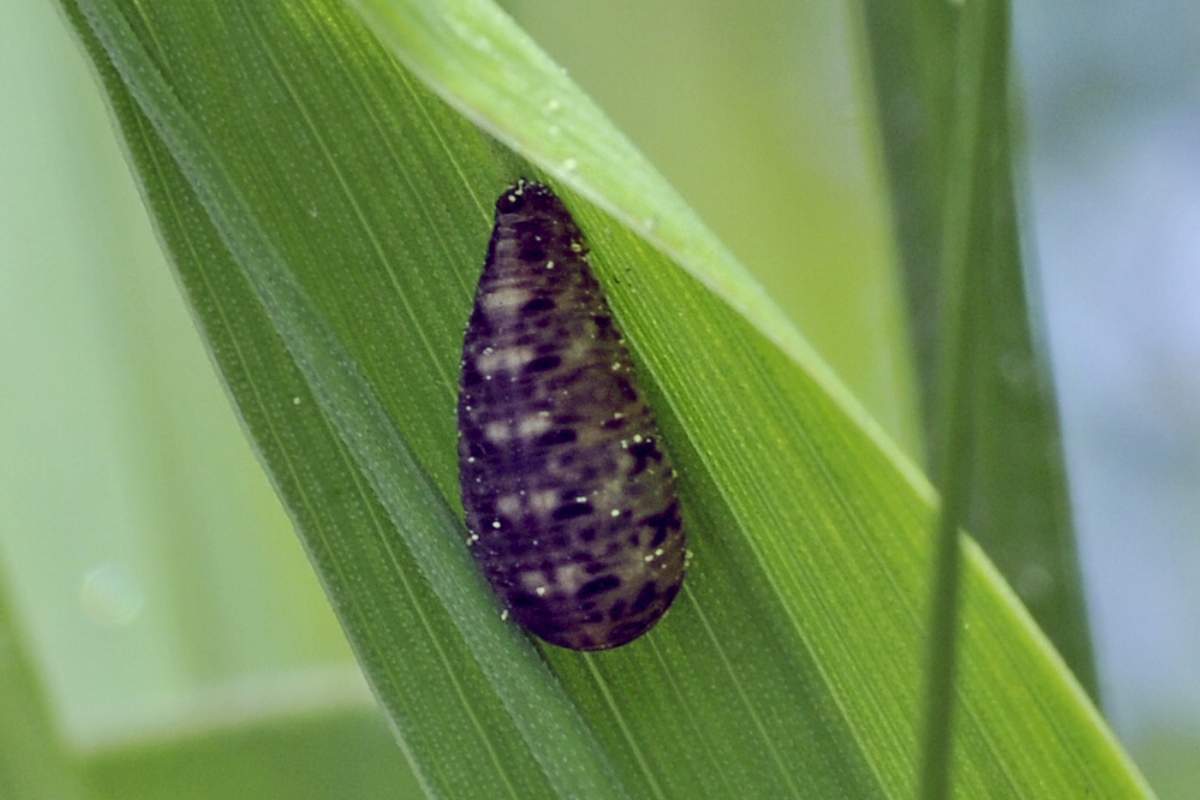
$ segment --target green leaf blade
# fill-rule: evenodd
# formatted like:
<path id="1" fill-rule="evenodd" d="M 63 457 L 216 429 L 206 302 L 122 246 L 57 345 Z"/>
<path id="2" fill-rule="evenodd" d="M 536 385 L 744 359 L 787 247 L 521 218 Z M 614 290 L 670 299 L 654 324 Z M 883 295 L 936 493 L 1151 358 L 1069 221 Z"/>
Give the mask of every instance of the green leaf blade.
<path id="1" fill-rule="evenodd" d="M 477 587 L 481 580 L 461 548 L 453 548 L 457 527 L 444 504 L 428 504 L 429 484 L 357 370 L 294 281 L 215 155 L 128 29 L 110 7 L 89 19 L 108 48 L 126 68 L 122 75 L 138 95 L 139 106 L 157 112 L 153 125 L 175 155 L 183 152 L 192 189 L 215 223 L 206 249 L 219 253 L 214 234 L 238 256 L 243 274 L 266 313 L 265 326 L 283 333 L 288 355 L 279 360 L 296 364 L 312 393 L 292 395 L 292 406 L 316 408 L 327 426 L 334 470 L 353 479 L 355 505 L 368 511 L 363 539 L 357 542 L 340 530 L 337 538 L 342 549 L 363 548 L 359 553 L 330 553 L 322 568 L 321 538 L 310 539 L 310 552 L 335 596 L 354 580 L 345 570 L 347 566 L 375 565 L 392 576 L 367 582 L 395 593 L 396 573 L 423 632 L 447 674 L 462 713 L 451 717 L 475 728 L 451 739 L 477 738 L 495 770 L 496 782 L 514 796 L 525 796 L 531 788 L 514 785 L 501 755 L 504 722 L 516 721 L 518 734 L 542 768 L 520 770 L 527 776 L 545 775 L 560 794 L 623 796 L 572 709 L 524 642 L 516 646 L 513 632 L 493 625 L 495 607 Z M 405 716 L 430 699 L 401 672 L 397 657 L 407 653 L 392 646 L 381 653 L 371 647 L 381 638 L 396 644 L 411 640 L 390 626 L 406 620 L 377 592 L 362 597 L 343 623 L 361 633 L 351 639 L 382 701 L 409 740 L 415 733 L 402 724 Z M 483 726 L 453 671 L 472 660 L 484 671 L 485 682 L 507 709 L 509 715 L 494 725 Z M 429 581 L 444 613 L 450 609 L 453 624 L 462 634 L 472 658 L 448 660 L 442 646 L 445 633 L 431 629 L 414 587 L 421 580 Z M 425 555 L 399 559 L 393 532 L 382 527 L 385 518 Z M 319 512 L 308 493 L 320 487 L 308 486 L 292 500 L 308 516 Z M 403 564 L 434 564 L 433 572 L 403 577 Z M 284 453 L 276 469 L 295 475 L 297 468 Z M 452 763 L 461 750 L 421 762 Z M 383 514 L 371 507 L 375 495 L 381 496 Z M 441 534 L 411 539 L 411 530 Z M 257 401 L 267 390 L 260 385 L 252 391 Z M 460 767 L 458 773 L 475 781 L 479 777 Z M 277 426 L 267 424 L 269 438 L 277 436 Z M 444 737 L 453 731 L 434 729 Z M 422 716 L 438 717 L 431 709 Z"/>
<path id="2" fill-rule="evenodd" d="M 590 656 L 546 650 L 551 682 L 530 643 L 499 620 L 461 542 L 454 461 L 453 384 L 461 333 L 488 234 L 487 203 L 527 165 L 481 134 L 402 72 L 337 3 L 311 2 L 274 5 L 155 6 L 131 55 L 126 42 L 106 41 L 114 60 L 153 52 L 171 92 L 139 93 L 162 137 L 150 136 L 121 84 L 107 83 L 145 189 L 212 351 L 359 656 L 429 791 L 457 797 L 508 784 L 517 796 L 566 796 L 592 778 L 634 796 L 684 796 L 723 785 L 737 796 L 891 797 L 911 794 L 914 778 L 930 492 L 917 474 L 891 451 L 825 379 L 719 296 L 663 256 L 641 227 L 631 228 L 563 183 L 563 195 L 591 239 L 597 268 L 631 344 L 679 470 L 696 559 L 677 609 L 648 637 L 618 651 Z M 989 778 L 1000 760 L 1021 785 L 1067 790 L 1092 770 L 1120 796 L 1136 796 L 1136 778 L 995 578 L 975 557 L 966 572 L 980 599 L 963 611 L 971 626 L 997 625 L 994 637 L 964 642 L 964 663 L 976 669 L 1013 647 L 1041 679 L 999 710 L 969 698 L 959 774 L 974 796 L 1006 796 Z M 1043 751 L 987 737 L 988 713 L 1024 721 Z M 1016 679 L 1015 665 L 1002 659 L 978 677 L 980 698 Z M 1055 743 L 1041 705 L 1050 703 L 1079 737 L 1075 750 Z M 188 168 L 150 172 L 148 151 Z M 187 115 L 188 137 L 167 136 L 176 110 Z M 230 191 L 204 188 L 215 170 L 229 180 Z M 186 214 L 167 215 L 168 198 L 189 208 Z M 126 80 L 145 80 L 125 62 Z"/>

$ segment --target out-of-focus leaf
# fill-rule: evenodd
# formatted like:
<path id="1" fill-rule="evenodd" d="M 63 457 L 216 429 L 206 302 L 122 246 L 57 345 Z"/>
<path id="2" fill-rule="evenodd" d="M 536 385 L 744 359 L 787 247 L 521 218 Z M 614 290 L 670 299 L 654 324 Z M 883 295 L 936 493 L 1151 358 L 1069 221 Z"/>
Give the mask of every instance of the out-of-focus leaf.
<path id="1" fill-rule="evenodd" d="M 25 640 L 9 605 L 3 572 L 0 568 L 0 796 L 7 798 L 27 798 L 31 800 L 67 800 L 84 797 L 74 763 L 63 746 L 45 693 Z"/>
<path id="2" fill-rule="evenodd" d="M 247 718 L 233 717 L 222 724 L 195 731 L 166 731 L 137 742 L 110 743 L 103 751 L 89 754 L 84 773 L 92 797 L 101 800 L 209 800 L 213 798 L 285 797 L 294 800 L 332 800 L 337 797 L 370 800 L 418 798 L 424 796 L 412 773 L 398 760 L 392 734 L 376 711 L 359 706 L 313 713 Z"/>
<path id="3" fill-rule="evenodd" d="M 967 526 L 1010 583 L 1081 682 L 1094 697 L 1097 685 L 1080 568 L 1077 558 L 1053 383 L 1046 362 L 1046 348 L 1036 338 L 1037 283 L 1024 267 L 1014 191 L 1007 29 L 987 45 L 1005 54 L 980 89 L 987 118 L 981 128 L 981 191 L 989 200 L 985 246 L 979 249 L 974 273 L 985 295 L 971 319 L 974 382 L 970 446 L 975 456 Z M 942 315 L 946 289 L 939 276 L 945 184 L 950 178 L 946 135 L 954 73 L 951 65 L 957 14 L 950 3 L 911 0 L 899 3 L 864 3 L 863 12 L 891 180 L 896 232 L 901 248 L 913 336 L 924 399 L 926 452 L 938 451 L 940 423 L 933 418 L 938 344 L 950 327 Z"/>

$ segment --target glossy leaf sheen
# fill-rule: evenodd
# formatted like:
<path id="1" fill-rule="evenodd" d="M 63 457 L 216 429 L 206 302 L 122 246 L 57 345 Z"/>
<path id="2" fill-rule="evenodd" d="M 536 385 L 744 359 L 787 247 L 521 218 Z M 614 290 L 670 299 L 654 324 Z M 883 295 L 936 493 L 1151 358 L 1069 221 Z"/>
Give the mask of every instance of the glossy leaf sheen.
<path id="1" fill-rule="evenodd" d="M 579 117 L 590 105 L 561 80 L 558 113 L 603 156 L 572 167 L 556 162 L 557 188 L 592 244 L 594 266 L 627 337 L 679 469 L 681 497 L 696 556 L 674 610 L 650 635 L 616 651 L 595 655 L 543 650 L 504 622 L 466 552 L 456 481 L 454 391 L 459 348 L 490 227 L 488 200 L 530 167 L 437 99 L 337 2 L 140 4 L 127 0 L 81 0 L 65 5 L 99 69 L 145 193 L 199 325 L 363 665 L 427 791 L 446 796 L 710 796 L 910 797 L 914 786 L 931 495 L 741 272 L 647 166 L 621 160 L 623 141 L 600 116 Z M 1138 796 L 1142 785 L 1086 699 L 986 562 L 968 547 L 955 777 L 962 796 Z M 375 20 L 392 48 L 433 87 L 541 165 L 547 163 L 533 99 L 490 93 L 497 74 L 538 84 L 554 68 L 491 5 L 400 2 Z M 490 69 L 472 72 L 471 47 L 489 54 Z M 659 215 L 649 227 L 637 216 L 643 196 Z"/>

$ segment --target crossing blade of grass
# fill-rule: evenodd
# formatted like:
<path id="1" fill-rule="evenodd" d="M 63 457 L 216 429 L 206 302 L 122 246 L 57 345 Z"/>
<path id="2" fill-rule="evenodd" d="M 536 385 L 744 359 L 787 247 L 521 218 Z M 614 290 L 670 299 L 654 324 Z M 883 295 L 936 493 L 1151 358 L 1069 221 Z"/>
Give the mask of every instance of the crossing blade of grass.
<path id="1" fill-rule="evenodd" d="M 986 170 L 981 176 L 981 192 L 990 198 L 987 246 L 977 253 L 977 274 L 987 298 L 972 317 L 974 379 L 981 387 L 973 394 L 971 437 L 977 458 L 967 525 L 1091 695 L 1097 696 L 1097 679 L 1073 528 L 1054 389 L 1044 343 L 1037 340 L 1037 274 L 1025 268 L 1017 223 L 1012 136 L 1014 110 L 1020 106 L 1010 95 L 1011 74 L 1007 62 L 1008 33 L 1006 27 L 978 46 L 1001 52 L 979 88 L 987 117 L 979 131 Z M 954 70 L 950 69 L 959 13 L 951 4 L 910 1 L 897 3 L 864 3 L 859 13 L 867 35 L 866 56 L 873 68 L 883 143 L 891 180 L 896 234 L 900 244 L 910 317 L 924 397 L 927 453 L 939 450 L 939 426 L 933 416 L 939 377 L 935 368 L 937 342 L 943 341 L 949 324 L 942 316 L 945 288 L 938 275 L 944 189 L 949 175 L 947 135 Z"/>
<path id="2" fill-rule="evenodd" d="M 992 28 L 1001 23 L 998 2 L 979 0 L 964 12 L 955 62 L 956 85 L 948 157 L 951 179 L 945 194 L 940 286 L 943 344 L 939 367 L 938 420 L 941 424 L 934 476 L 943 497 L 934 531 L 935 565 L 932 584 L 925 698 L 926 709 L 920 796 L 926 800 L 942 800 L 948 796 L 951 784 L 952 727 L 954 718 L 960 596 L 960 535 L 972 491 L 971 422 L 975 335 L 973 324 L 980 302 L 979 274 L 975 264 L 984 254 L 990 209 L 980 144 L 987 100 L 982 90 L 989 70 L 994 70 L 999 59 L 995 50 L 985 45 L 997 42 Z"/>
<path id="3" fill-rule="evenodd" d="M 428 792 L 446 796 L 911 797 L 918 744 L 932 494 L 700 224 L 610 127 L 507 20 L 488 4 L 395 4 L 408 15 L 374 21 L 401 64 L 337 1 L 141 5 L 127 0 L 81 0 L 68 6 L 102 76 L 143 190 L 210 350 L 367 674 Z M 589 655 L 537 647 L 500 619 L 463 546 L 455 461 L 454 386 L 462 332 L 489 233 L 491 199 L 518 174 L 547 177 L 522 157 L 546 166 L 540 95 L 501 91 L 509 83 L 556 87 L 562 124 L 589 140 L 598 156 L 554 163 L 555 184 L 591 240 L 594 264 L 626 333 L 677 466 L 695 558 L 678 606 L 652 634 L 618 651 Z M 961 725 L 956 728 L 957 782 L 973 798 L 1093 790 L 1099 795 L 1140 796 L 1141 780 L 1061 665 L 977 549 L 966 548 Z M 507 150 L 430 92 L 431 86 L 516 148 Z M 651 225 L 640 215 L 644 195 L 655 208 Z"/>
<path id="4" fill-rule="evenodd" d="M 889 174 L 894 235 L 898 243 L 906 299 L 909 310 L 909 328 L 923 400 L 923 422 L 926 433 L 926 453 L 933 452 L 937 431 L 934 405 L 940 324 L 939 256 L 943 221 L 943 200 L 947 178 L 946 149 L 955 73 L 952 68 L 958 11 L 952 3 L 900 0 L 889 3 L 862 2 L 854 5 L 856 27 L 861 37 L 861 57 L 867 62 L 873 83 L 882 150 Z"/>

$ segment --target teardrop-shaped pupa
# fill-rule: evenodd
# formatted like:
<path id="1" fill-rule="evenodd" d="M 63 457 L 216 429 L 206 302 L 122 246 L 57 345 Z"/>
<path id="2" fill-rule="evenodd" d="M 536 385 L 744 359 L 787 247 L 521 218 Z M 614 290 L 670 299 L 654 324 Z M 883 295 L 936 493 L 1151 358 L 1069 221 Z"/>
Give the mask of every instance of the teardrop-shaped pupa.
<path id="1" fill-rule="evenodd" d="M 625 644 L 649 630 L 667 611 L 684 579 L 685 538 L 670 464 L 651 412 L 641 396 L 630 356 L 587 260 L 583 236 L 560 200 L 544 185 L 522 181 L 504 191 L 496 202 L 495 225 L 464 343 L 458 412 L 460 477 L 471 549 L 496 592 L 519 624 L 549 643 L 578 650 L 605 649 Z"/>

